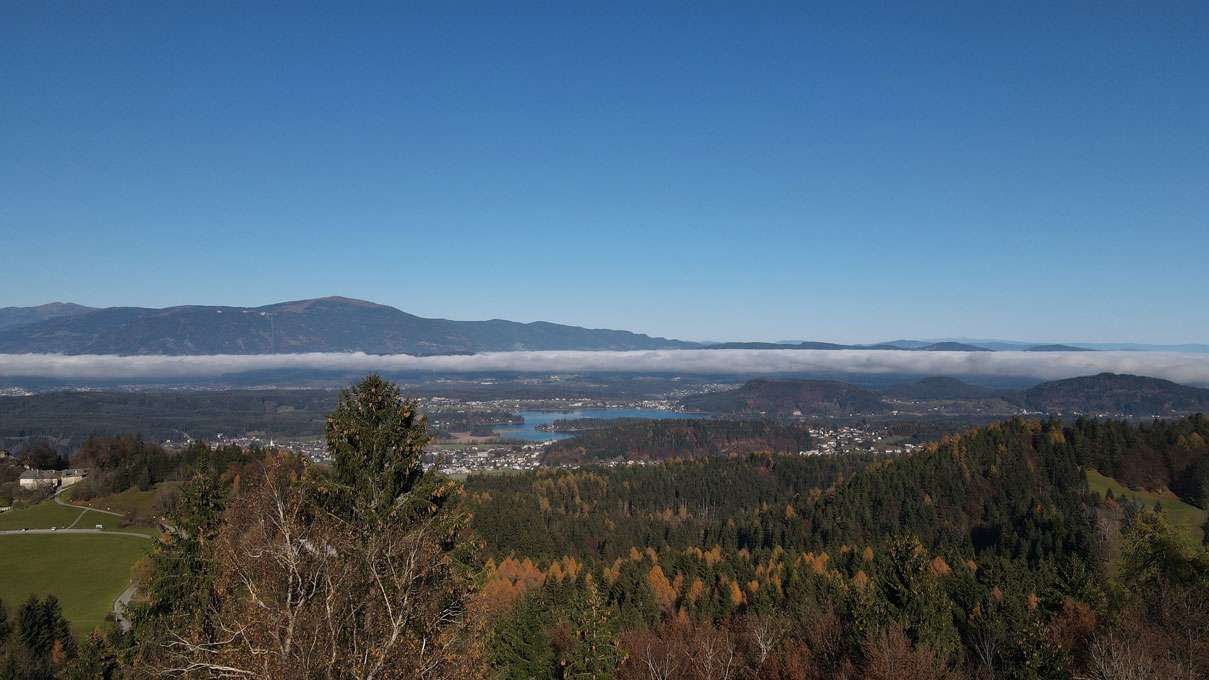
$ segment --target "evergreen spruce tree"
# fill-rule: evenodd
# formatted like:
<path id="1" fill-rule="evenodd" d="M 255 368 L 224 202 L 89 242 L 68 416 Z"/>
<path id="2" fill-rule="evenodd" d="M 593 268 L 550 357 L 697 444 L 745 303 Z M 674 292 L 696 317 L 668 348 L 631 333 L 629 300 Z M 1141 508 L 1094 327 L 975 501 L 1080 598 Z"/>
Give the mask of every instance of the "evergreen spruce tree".
<path id="1" fill-rule="evenodd" d="M 17 656 L 18 650 L 14 646 L 10 646 L 0 658 L 0 680 L 24 680 L 24 675 Z"/>
<path id="2" fill-rule="evenodd" d="M 11 629 L 8 619 L 8 611 L 2 600 L 0 602 L 0 648 L 2 648 L 7 641 L 9 637 Z"/>
<path id="3" fill-rule="evenodd" d="M 70 629 L 70 622 L 63 616 L 60 602 L 55 595 L 49 594 L 43 602 L 43 617 L 52 639 L 52 649 L 56 642 L 67 659 L 75 658 L 77 651 L 77 646 Z"/>
<path id="4" fill-rule="evenodd" d="M 495 677 L 501 680 L 543 680 L 556 678 L 556 657 L 549 637 L 545 631 L 547 609 L 534 593 L 519 602 L 496 622 L 488 639 L 488 655 Z"/>
<path id="5" fill-rule="evenodd" d="M 398 386 L 372 374 L 341 394 L 339 403 L 326 421 L 326 444 L 334 459 L 330 477 L 315 480 L 313 489 L 321 507 L 342 521 L 348 543 L 339 552 L 360 557 L 349 577 L 353 590 L 364 589 L 355 599 L 373 600 L 411 598 L 406 634 L 415 638 L 411 643 L 425 648 L 446 669 L 464 661 L 466 649 L 465 598 L 472 589 L 471 571 L 478 565 L 477 544 L 468 530 L 469 516 L 461 506 L 462 486 L 433 469 L 426 472 L 421 462 L 428 437 L 426 418 L 420 414 L 416 402 L 402 398 Z M 388 641 L 392 635 L 368 628 L 362 636 L 387 635 L 382 647 L 397 650 L 399 646 Z M 422 554 L 424 565 L 406 565 L 407 555 Z M 409 568 L 413 575 L 404 577 L 399 565 Z M 437 649 L 423 639 L 440 640 Z"/>
<path id="6" fill-rule="evenodd" d="M 884 551 L 876 581 L 881 598 L 884 602 L 890 619 L 901 626 L 914 644 L 925 644 L 947 660 L 954 660 L 961 652 L 960 640 L 952 619 L 953 603 L 930 570 L 925 550 L 918 540 L 912 537 L 901 537 L 892 540 Z"/>
<path id="7" fill-rule="evenodd" d="M 63 680 L 113 680 L 121 676 L 116 656 L 108 640 L 98 631 L 94 631 L 81 647 L 77 658 L 63 670 L 62 676 Z"/>
<path id="8" fill-rule="evenodd" d="M 397 386 L 371 374 L 353 388 L 342 391 L 337 409 L 326 420 L 326 438 L 328 449 L 333 456 L 332 483 L 329 487 L 344 514 L 371 529 L 383 524 L 404 521 L 427 499 L 411 492 L 422 482 L 435 482 L 434 476 L 425 476 L 422 464 L 423 450 L 428 441 L 426 418 L 419 414 L 415 403 L 403 399 Z"/>
<path id="9" fill-rule="evenodd" d="M 564 669 L 564 677 L 570 680 L 607 680 L 613 677 L 621 660 L 621 653 L 617 645 L 617 626 L 591 576 L 589 575 L 574 601 L 570 616 L 576 642 L 571 650 Z"/>
<path id="10" fill-rule="evenodd" d="M 35 595 L 31 595 L 20 610 L 18 618 L 18 632 L 20 641 L 34 658 L 43 660 L 48 657 L 53 646 L 54 638 L 53 626 L 46 620 L 46 609 Z"/>
<path id="11" fill-rule="evenodd" d="M 147 602 L 128 610 L 132 627 L 127 659 L 133 662 L 130 654 L 156 656 L 163 652 L 162 641 L 170 634 L 202 642 L 211 634 L 209 618 L 214 608 L 214 582 L 213 542 L 221 525 L 224 500 L 223 490 L 203 451 L 196 462 L 194 476 L 182 486 L 179 505 L 169 519 L 171 526 L 151 555 L 153 570 L 147 590 Z"/>

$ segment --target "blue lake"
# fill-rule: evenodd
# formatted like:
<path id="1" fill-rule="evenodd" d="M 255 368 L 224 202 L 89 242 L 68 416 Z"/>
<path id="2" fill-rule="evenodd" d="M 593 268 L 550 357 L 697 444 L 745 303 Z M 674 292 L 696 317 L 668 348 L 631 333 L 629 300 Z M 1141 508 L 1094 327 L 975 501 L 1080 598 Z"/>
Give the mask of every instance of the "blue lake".
<path id="1" fill-rule="evenodd" d="M 517 413 L 526 421 L 522 425 L 495 427 L 495 431 L 503 439 L 534 441 L 545 441 L 566 439 L 572 437 L 574 433 L 545 432 L 534 429 L 540 425 L 549 425 L 556 420 L 589 418 L 602 419 L 630 418 L 651 419 L 695 419 L 704 417 L 703 414 L 677 412 L 651 409 L 605 408 L 603 409 L 587 409 L 567 411 L 521 411 Z"/>

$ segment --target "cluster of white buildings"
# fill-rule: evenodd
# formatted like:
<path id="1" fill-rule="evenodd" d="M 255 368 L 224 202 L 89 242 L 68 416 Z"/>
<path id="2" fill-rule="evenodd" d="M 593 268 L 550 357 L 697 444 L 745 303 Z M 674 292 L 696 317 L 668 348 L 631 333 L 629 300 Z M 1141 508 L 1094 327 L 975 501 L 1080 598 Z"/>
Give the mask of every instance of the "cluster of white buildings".
<path id="1" fill-rule="evenodd" d="M 457 449 L 445 449 L 428 453 L 425 457 L 427 466 L 438 464 L 442 472 L 449 474 L 467 474 L 489 470 L 530 470 L 541 467 L 541 456 L 543 448 L 552 442 L 535 442 L 517 446 L 483 447 L 472 445 Z"/>
<path id="2" fill-rule="evenodd" d="M 814 427 L 809 430 L 813 440 L 814 448 L 806 451 L 799 451 L 800 455 L 829 455 L 851 453 L 881 452 L 891 454 L 902 454 L 909 453 L 917 448 L 917 444 L 907 443 L 888 444 L 882 442 L 887 438 L 880 431 L 851 426 L 841 426 L 834 428 L 824 428 Z"/>

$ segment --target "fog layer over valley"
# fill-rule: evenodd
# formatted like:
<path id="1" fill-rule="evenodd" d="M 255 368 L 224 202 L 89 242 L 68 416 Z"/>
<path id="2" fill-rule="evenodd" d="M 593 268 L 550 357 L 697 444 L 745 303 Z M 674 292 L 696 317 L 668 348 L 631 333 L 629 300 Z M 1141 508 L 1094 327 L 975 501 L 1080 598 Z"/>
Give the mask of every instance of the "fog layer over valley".
<path id="1" fill-rule="evenodd" d="M 637 372 L 700 374 L 791 374 L 795 373 L 888 375 L 895 374 L 958 376 L 1024 376 L 1048 380 L 1106 372 L 1146 375 L 1194 385 L 1209 385 L 1209 356 L 1183 353 L 1099 352 L 892 352 L 873 350 L 731 350 L 560 351 L 495 352 L 466 355 L 414 356 L 405 354 L 319 353 L 252 355 L 144 356 L 31 354 L 0 354 L 0 378 L 44 378 L 64 380 L 137 380 L 207 378 L 259 371 L 287 370 L 400 372 L 405 371 L 460 372 Z"/>

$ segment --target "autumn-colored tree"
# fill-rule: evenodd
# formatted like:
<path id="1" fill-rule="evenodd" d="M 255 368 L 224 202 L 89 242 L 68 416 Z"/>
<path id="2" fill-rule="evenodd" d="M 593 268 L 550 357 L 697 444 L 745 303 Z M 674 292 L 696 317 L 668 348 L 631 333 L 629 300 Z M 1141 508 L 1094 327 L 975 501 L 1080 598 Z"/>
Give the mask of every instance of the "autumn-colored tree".
<path id="1" fill-rule="evenodd" d="M 667 578 L 659 564 L 654 564 L 647 573 L 647 581 L 656 602 L 662 613 L 666 615 L 674 612 L 677 595 L 676 590 Z"/>

